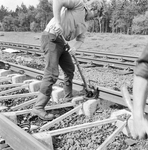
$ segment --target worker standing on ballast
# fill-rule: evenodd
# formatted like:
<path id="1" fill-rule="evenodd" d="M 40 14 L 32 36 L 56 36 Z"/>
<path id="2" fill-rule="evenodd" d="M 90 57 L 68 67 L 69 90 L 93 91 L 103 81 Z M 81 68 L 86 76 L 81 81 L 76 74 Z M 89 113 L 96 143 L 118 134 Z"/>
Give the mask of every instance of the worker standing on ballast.
<path id="1" fill-rule="evenodd" d="M 32 113 L 39 116 L 41 119 L 46 120 L 50 120 L 54 119 L 54 115 L 52 114 L 47 113 L 44 108 L 48 102 L 51 97 L 52 88 L 53 84 L 55 84 L 58 78 L 59 74 L 58 64 L 60 66 L 64 73 L 64 91 L 65 93 L 64 102 L 67 102 L 72 100 L 72 81 L 74 74 L 75 67 L 74 66 L 71 56 L 68 51 L 65 50 L 64 42 L 60 35 L 63 35 L 66 40 L 66 41 L 70 41 L 74 39 L 75 39 L 75 43 L 74 44 L 70 49 L 70 53 L 74 55 L 77 49 L 79 49 L 83 42 L 84 42 L 85 36 L 85 32 L 87 31 L 87 27 L 86 22 L 87 21 L 102 14 L 102 5 L 99 1 L 95 2 L 97 0 L 88 0 L 90 1 L 84 0 L 54 0 L 52 1 L 53 11 L 53 16 L 54 16 L 47 25 L 42 35 L 41 40 L 41 50 L 44 52 L 45 56 L 46 65 L 45 67 L 43 79 L 40 87 L 40 91 L 36 102 L 33 108 Z M 91 6 L 88 9 L 87 5 Z"/>

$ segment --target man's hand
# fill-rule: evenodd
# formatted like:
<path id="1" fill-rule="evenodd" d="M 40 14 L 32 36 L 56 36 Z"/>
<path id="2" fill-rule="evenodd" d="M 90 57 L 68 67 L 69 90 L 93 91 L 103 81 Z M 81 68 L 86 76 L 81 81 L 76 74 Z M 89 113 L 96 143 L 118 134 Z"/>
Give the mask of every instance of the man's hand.
<path id="1" fill-rule="evenodd" d="M 58 35 L 62 35 L 63 31 L 62 27 L 60 23 L 56 23 L 53 29 L 54 29 L 54 30 L 57 34 Z"/>
<path id="2" fill-rule="evenodd" d="M 71 47 L 69 51 L 69 52 L 71 55 L 75 55 L 76 51 L 76 48 L 75 47 Z"/>
<path id="3" fill-rule="evenodd" d="M 128 126 L 131 133 L 131 136 L 135 139 L 147 139 L 148 131 L 148 115 L 143 115 L 141 118 L 137 117 L 132 118 L 128 120 Z"/>

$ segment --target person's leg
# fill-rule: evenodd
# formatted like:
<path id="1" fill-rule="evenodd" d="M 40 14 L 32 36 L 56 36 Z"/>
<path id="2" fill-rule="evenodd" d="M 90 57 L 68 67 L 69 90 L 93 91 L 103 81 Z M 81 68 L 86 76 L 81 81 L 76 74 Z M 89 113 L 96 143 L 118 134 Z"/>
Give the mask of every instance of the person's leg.
<path id="1" fill-rule="evenodd" d="M 72 80 L 74 75 L 75 67 L 72 61 L 72 59 L 69 53 L 70 52 L 65 51 L 65 53 L 64 51 L 59 59 L 59 64 L 62 69 L 64 73 L 64 87 L 65 97 L 65 101 L 70 101 L 72 96 L 73 96 L 72 93 Z"/>
<path id="2" fill-rule="evenodd" d="M 59 59 L 59 58 L 63 51 L 63 47 L 62 42 L 61 44 L 58 38 L 57 38 L 55 42 L 53 42 L 51 41 L 52 35 L 46 34 L 42 36 L 42 43 L 45 43 L 40 47 L 42 47 L 45 54 L 46 65 L 45 67 L 43 79 L 40 88 L 40 92 L 37 99 L 36 103 L 34 106 L 33 110 L 33 114 L 34 114 L 38 115 L 41 119 L 46 120 L 51 120 L 55 117 L 54 116 L 53 114 L 47 114 L 44 108 L 48 102 L 50 98 L 52 90 L 52 87 L 53 85 L 57 80 L 59 73 L 58 67 Z"/>

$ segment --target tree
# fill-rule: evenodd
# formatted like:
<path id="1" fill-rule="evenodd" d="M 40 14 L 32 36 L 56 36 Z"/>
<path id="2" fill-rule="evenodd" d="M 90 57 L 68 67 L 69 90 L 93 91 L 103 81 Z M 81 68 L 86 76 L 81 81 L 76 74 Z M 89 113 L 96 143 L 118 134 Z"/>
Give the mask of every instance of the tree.
<path id="1" fill-rule="evenodd" d="M 30 22 L 28 16 L 28 14 L 22 13 L 20 14 L 19 14 L 18 18 L 20 22 L 20 25 L 21 31 L 30 31 Z"/>
<path id="2" fill-rule="evenodd" d="M 133 21 L 132 30 L 135 34 L 148 34 L 148 11 L 143 15 L 141 15 L 134 17 Z"/>
<path id="3" fill-rule="evenodd" d="M 11 16 L 5 16 L 3 20 L 2 27 L 4 31 L 14 31 L 14 18 Z"/>
<path id="4" fill-rule="evenodd" d="M 30 30 L 34 32 L 40 31 L 39 30 L 39 24 L 35 22 L 32 22 L 30 25 Z"/>
<path id="5" fill-rule="evenodd" d="M 0 22 L 2 22 L 4 17 L 8 15 L 9 15 L 9 13 L 6 8 L 2 5 L 1 4 L 0 11 Z"/>
<path id="6" fill-rule="evenodd" d="M 17 15 L 17 17 L 20 23 L 19 22 L 19 27 L 20 29 L 18 30 L 25 31 L 30 31 L 30 24 L 36 20 L 35 17 L 36 13 L 36 9 L 32 6 L 28 6 L 30 7 L 28 8 L 22 3 L 21 7 L 17 7 L 16 11 Z"/>
<path id="7" fill-rule="evenodd" d="M 35 18 L 37 19 L 37 22 L 39 22 L 41 27 L 41 30 L 43 30 L 47 24 L 51 19 L 53 16 L 52 8 L 52 4 L 47 1 L 49 0 L 40 0 L 39 5 L 37 7 L 37 13 Z"/>

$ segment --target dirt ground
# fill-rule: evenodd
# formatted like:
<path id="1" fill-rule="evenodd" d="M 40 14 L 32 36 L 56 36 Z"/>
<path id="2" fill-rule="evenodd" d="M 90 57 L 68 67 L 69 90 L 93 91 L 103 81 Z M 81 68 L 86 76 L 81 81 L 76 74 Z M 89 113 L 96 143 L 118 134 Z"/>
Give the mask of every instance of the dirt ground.
<path id="1" fill-rule="evenodd" d="M 139 56 L 148 42 L 148 35 L 126 35 L 122 34 L 104 33 L 88 33 L 87 32 L 85 41 L 81 48 L 81 50 L 92 50 L 100 52 L 112 53 L 128 55 Z M 0 41 L 11 42 L 22 43 L 27 44 L 40 45 L 40 38 L 42 33 L 23 32 L 0 32 Z M 73 41 L 69 43 L 72 45 L 74 41 Z"/>

